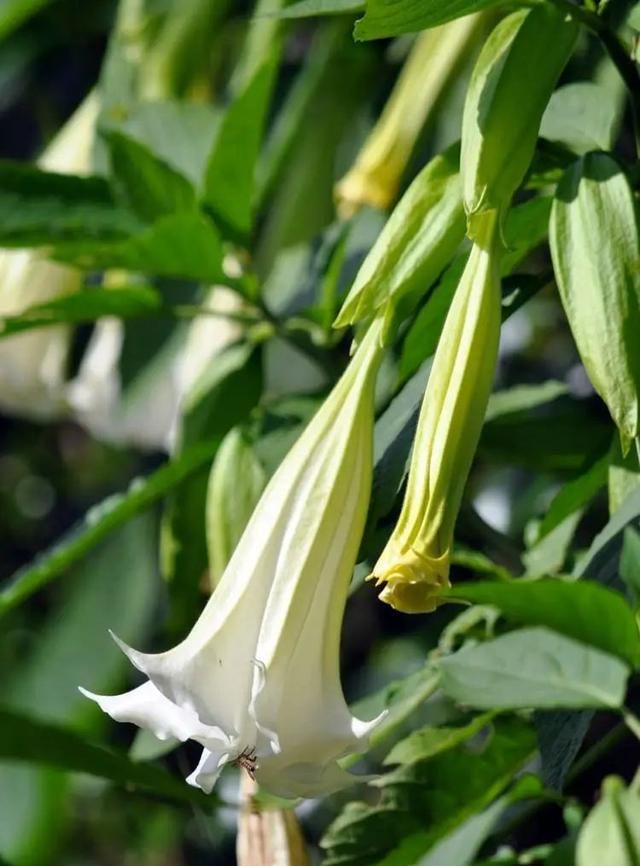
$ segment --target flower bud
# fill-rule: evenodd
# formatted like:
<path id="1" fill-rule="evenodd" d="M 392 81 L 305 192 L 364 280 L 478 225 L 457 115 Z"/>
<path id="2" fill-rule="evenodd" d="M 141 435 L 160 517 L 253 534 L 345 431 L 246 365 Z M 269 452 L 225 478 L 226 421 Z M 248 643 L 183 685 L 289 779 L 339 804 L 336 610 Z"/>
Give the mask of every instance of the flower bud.
<path id="1" fill-rule="evenodd" d="M 416 292 L 423 296 L 450 260 L 464 236 L 465 221 L 458 170 L 459 149 L 456 145 L 433 159 L 417 176 L 399 202 L 360 268 L 333 327 L 342 327 L 375 317 L 383 306 L 385 318 L 389 324 L 398 302 Z"/>

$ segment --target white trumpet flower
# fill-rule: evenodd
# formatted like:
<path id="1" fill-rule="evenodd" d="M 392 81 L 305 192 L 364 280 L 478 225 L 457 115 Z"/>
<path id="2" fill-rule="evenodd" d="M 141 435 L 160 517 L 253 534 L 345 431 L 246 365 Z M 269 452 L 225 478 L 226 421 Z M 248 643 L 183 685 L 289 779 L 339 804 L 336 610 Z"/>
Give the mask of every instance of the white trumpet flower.
<path id="1" fill-rule="evenodd" d="M 193 321 L 180 342 L 175 341 L 151 363 L 132 394 L 123 393 L 119 369 L 125 330 L 122 320 L 108 317 L 99 321 L 94 331 L 76 377 L 69 385 L 67 399 L 76 420 L 98 439 L 121 445 L 128 444 L 144 449 L 172 451 L 175 444 L 182 404 L 199 377 L 222 351 L 242 335 L 242 326 L 224 314 L 241 313 L 244 302 L 238 294 L 224 286 L 216 285 L 211 288 L 203 305 L 204 314 Z M 120 281 L 123 275 L 114 273 L 111 279 Z M 206 315 L 207 311 L 214 311 L 222 315 Z"/>
<path id="2" fill-rule="evenodd" d="M 224 765 L 233 761 L 248 770 L 264 788 L 282 797 L 310 797 L 332 792 L 355 779 L 338 765 L 338 758 L 360 750 L 378 719 L 366 723 L 353 717 L 342 693 L 339 666 L 340 632 L 347 591 L 365 522 L 371 485 L 374 381 L 381 355 L 379 325 L 374 325 L 362 342 L 349 367 L 268 484 L 217 587 L 189 635 L 174 649 L 155 655 L 143 654 L 117 641 L 133 663 L 149 680 L 126 694 L 110 697 L 88 694 L 115 720 L 132 722 L 153 731 L 160 738 L 194 739 L 204 750 L 199 764 L 187 781 L 209 793 Z"/>
<path id="3" fill-rule="evenodd" d="M 45 418 L 62 412 L 65 406 L 64 393 L 65 368 L 69 343 L 69 328 L 62 324 L 45 329 L 7 337 L 0 342 L 0 407 L 18 414 Z M 42 253 L 29 249 L 15 249 L 0 251 L 0 316 L 18 315 L 29 307 L 66 295 L 80 289 L 83 274 L 78 270 L 46 260 Z M 53 140 L 39 160 L 40 167 L 51 172 L 85 174 L 90 170 L 91 152 L 99 104 L 96 94 L 91 93 Z"/>

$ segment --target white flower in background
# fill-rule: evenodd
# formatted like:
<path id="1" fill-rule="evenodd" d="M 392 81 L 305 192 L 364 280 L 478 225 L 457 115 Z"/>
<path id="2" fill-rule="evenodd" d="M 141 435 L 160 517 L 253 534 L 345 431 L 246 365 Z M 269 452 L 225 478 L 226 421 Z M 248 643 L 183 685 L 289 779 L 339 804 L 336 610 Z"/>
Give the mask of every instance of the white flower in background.
<path id="1" fill-rule="evenodd" d="M 12 336 L 0 341 L 0 408 L 17 414 L 46 418 L 64 410 L 64 381 L 70 331 L 65 325 L 56 325 L 45 329 Z M 78 290 L 82 282 L 82 273 L 75 269 L 48 261 L 38 251 L 18 249 L 0 251 L 0 316 L 18 315 L 31 306 L 49 301 Z M 39 160 L 40 168 L 61 173 L 85 174 L 89 172 L 95 125 L 99 106 L 96 94 L 90 94 L 55 138 Z"/>
<path id="2" fill-rule="evenodd" d="M 96 438 L 118 444 L 129 444 L 142 448 L 167 448 L 168 432 L 173 424 L 178 409 L 177 392 L 173 378 L 160 368 L 163 358 L 156 358 L 157 365 L 144 372 L 129 399 L 122 399 L 119 369 L 120 356 L 125 333 L 122 321 L 114 318 L 105 318 L 96 325 L 76 377 L 68 386 L 67 401 L 76 420 Z"/>
<path id="3" fill-rule="evenodd" d="M 189 635 L 174 649 L 155 655 L 144 654 L 119 643 L 132 662 L 149 680 L 129 693 L 111 697 L 90 695 L 111 717 L 150 729 L 159 738 L 193 739 L 204 747 L 201 761 L 187 781 L 209 792 L 224 765 L 234 761 L 248 769 L 267 790 L 284 797 L 315 796 L 336 790 L 355 779 L 337 765 L 338 758 L 358 750 L 376 722 L 362 722 L 352 716 L 343 696 L 339 668 L 340 632 L 347 592 L 366 518 L 371 484 L 374 381 L 381 354 L 378 325 L 373 325 L 341 379 L 271 479 L 213 595 Z"/>
<path id="4" fill-rule="evenodd" d="M 182 403 L 199 377 L 220 352 L 242 335 L 242 326 L 228 318 L 204 314 L 194 319 L 185 334 L 178 334 L 150 361 L 129 393 L 123 391 L 119 369 L 125 326 L 121 320 L 106 317 L 97 324 L 84 356 L 77 377 L 69 384 L 68 401 L 76 420 L 96 438 L 117 444 L 128 444 L 143 448 L 171 451 L 175 443 Z M 238 294 L 223 286 L 215 286 L 210 289 L 202 308 L 222 313 L 240 313 L 244 302 Z"/>

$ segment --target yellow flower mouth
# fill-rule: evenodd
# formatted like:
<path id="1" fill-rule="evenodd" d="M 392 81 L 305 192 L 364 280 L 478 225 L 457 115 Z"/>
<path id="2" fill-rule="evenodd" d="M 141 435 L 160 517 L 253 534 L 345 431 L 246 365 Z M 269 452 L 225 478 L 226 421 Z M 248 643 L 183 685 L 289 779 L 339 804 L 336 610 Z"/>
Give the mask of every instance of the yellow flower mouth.
<path id="1" fill-rule="evenodd" d="M 438 557 L 423 556 L 412 548 L 398 556 L 390 559 L 391 565 L 386 569 L 383 556 L 367 580 L 375 579 L 377 585 L 386 584 L 379 596 L 380 600 L 405 613 L 426 613 L 434 611 L 443 600 L 442 595 L 450 586 L 448 575 L 449 571 L 449 555 L 448 551 Z"/>

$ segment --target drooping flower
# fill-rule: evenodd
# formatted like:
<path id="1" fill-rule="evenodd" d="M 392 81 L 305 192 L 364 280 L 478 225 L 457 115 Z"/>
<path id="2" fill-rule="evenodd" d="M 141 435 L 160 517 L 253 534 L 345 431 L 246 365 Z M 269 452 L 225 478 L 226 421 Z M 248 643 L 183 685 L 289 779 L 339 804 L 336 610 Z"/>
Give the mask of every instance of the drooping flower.
<path id="1" fill-rule="evenodd" d="M 419 36 L 411 50 L 403 69 L 379 119 L 366 141 L 353 166 L 335 187 L 339 211 L 347 217 L 366 205 L 386 210 L 395 198 L 403 175 L 423 127 L 451 78 L 459 61 L 467 52 L 482 19 L 481 15 L 473 14 L 426 31 Z"/>
<path id="2" fill-rule="evenodd" d="M 340 632 L 347 591 L 365 521 L 371 484 L 374 382 L 381 355 L 378 325 L 372 326 L 341 379 L 271 479 L 213 595 L 187 638 L 172 650 L 150 656 L 121 644 L 123 650 L 149 681 L 124 695 L 109 697 L 91 695 L 114 720 L 134 722 L 163 738 L 193 739 L 203 746 L 202 759 L 187 781 L 210 792 L 223 765 L 235 761 L 250 770 L 267 790 L 282 796 L 313 796 L 336 790 L 354 779 L 336 763 L 340 757 L 358 750 L 375 722 L 362 722 L 351 715 L 342 691 L 339 669 Z"/>
<path id="3" fill-rule="evenodd" d="M 412 454 L 406 491 L 399 519 L 370 576 L 385 585 L 379 598 L 399 610 L 410 613 L 433 611 L 448 584 L 449 563 L 454 527 L 467 477 L 477 445 L 493 380 L 497 357 L 501 316 L 499 265 L 500 244 L 496 211 L 483 214 L 482 225 L 457 288 L 439 340 L 422 404 Z"/>

